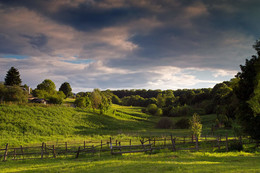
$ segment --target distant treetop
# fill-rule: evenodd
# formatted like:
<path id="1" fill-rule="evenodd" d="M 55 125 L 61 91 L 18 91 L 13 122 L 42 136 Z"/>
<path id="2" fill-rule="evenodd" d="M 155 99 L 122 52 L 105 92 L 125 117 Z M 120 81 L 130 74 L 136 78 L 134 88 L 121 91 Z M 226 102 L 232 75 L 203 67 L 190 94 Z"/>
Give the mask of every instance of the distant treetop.
<path id="1" fill-rule="evenodd" d="M 21 85 L 22 81 L 20 77 L 19 71 L 15 68 L 13 67 L 11 67 L 7 73 L 5 79 L 5 85 L 12 86 L 16 85 L 19 86 Z"/>

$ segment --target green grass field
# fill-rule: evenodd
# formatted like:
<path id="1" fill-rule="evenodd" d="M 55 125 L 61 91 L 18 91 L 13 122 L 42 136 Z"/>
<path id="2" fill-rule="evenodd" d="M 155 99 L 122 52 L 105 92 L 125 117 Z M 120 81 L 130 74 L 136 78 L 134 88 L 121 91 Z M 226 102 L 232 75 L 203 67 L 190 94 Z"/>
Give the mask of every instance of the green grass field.
<path id="1" fill-rule="evenodd" d="M 39 143 L 49 141 L 56 141 L 83 140 L 92 138 L 96 138 L 100 139 L 100 136 L 155 136 L 168 136 L 172 134 L 175 136 L 190 136 L 190 131 L 187 129 L 159 129 L 155 128 L 156 124 L 161 117 L 152 116 L 141 112 L 141 107 L 132 107 L 113 105 L 109 111 L 103 115 L 100 115 L 98 110 L 94 113 L 92 109 L 83 109 L 64 106 L 11 105 L 0 105 L 0 147 L 8 143 L 12 146 L 19 145 Z M 215 121 L 216 115 L 204 115 L 206 116 L 201 116 L 203 125 L 203 130 L 202 134 L 209 134 L 210 132 L 211 124 Z M 176 122 L 180 117 L 172 118 L 173 122 Z M 232 133 L 229 129 L 228 133 Z"/>
<path id="2" fill-rule="evenodd" d="M 39 144 L 42 142 L 74 142 L 86 140 L 94 140 L 107 139 L 111 136 L 115 139 L 124 140 L 124 139 L 145 137 L 152 136 L 167 136 L 171 134 L 175 136 L 190 136 L 190 129 L 158 129 L 154 127 L 161 117 L 152 116 L 141 112 L 141 107 L 130 107 L 115 105 L 104 115 L 100 115 L 98 110 L 94 113 L 92 109 L 82 109 L 65 106 L 6 105 L 0 105 L 0 146 L 2 149 L 7 142 L 12 146 L 25 146 Z M 259 150 L 244 152 L 230 152 L 226 153 L 218 152 L 207 152 L 202 150 L 199 152 L 193 152 L 183 151 L 173 152 L 166 150 L 161 150 L 151 155 L 142 153 L 136 154 L 125 154 L 122 156 L 114 156 L 104 153 L 97 153 L 93 156 L 87 154 L 83 154 L 76 160 L 75 155 L 71 156 L 60 156 L 54 160 L 53 158 L 47 159 L 19 160 L 13 161 L 9 159 L 7 162 L 0 162 L 0 172 L 121 172 L 220 172 L 260 172 L 260 157 Z M 203 127 L 202 135 L 210 133 L 211 125 L 216 120 L 216 115 L 205 115 L 201 116 Z M 233 134 L 232 130 L 220 129 L 215 133 L 225 135 L 227 132 L 231 137 Z M 171 120 L 175 122 L 181 117 L 176 117 Z"/>
<path id="3" fill-rule="evenodd" d="M 114 172 L 123 173 L 149 172 L 153 173 L 163 172 L 161 173 L 170 172 L 248 172 L 252 173 L 256 172 L 260 172 L 260 153 L 231 152 L 227 153 L 213 153 L 193 152 L 195 153 L 187 152 L 171 152 L 165 150 L 159 153 L 150 155 L 141 153 L 139 154 L 131 154 L 120 156 L 116 156 L 106 155 L 102 156 L 98 155 L 88 157 L 84 156 L 77 159 L 73 158 L 66 158 L 35 160 L 11 161 L 0 163 L 0 168 L 1 172 L 87 172 L 91 173 L 98 172 Z"/>

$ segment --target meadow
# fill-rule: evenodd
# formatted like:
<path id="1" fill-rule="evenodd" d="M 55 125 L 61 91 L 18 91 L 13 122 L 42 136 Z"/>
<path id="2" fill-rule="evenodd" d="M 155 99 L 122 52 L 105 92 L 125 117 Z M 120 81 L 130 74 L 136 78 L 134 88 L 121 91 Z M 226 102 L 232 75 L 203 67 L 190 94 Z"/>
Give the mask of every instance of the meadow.
<path id="1" fill-rule="evenodd" d="M 35 160 L 26 160 L 2 162 L 0 164 L 1 172 L 88 172 L 92 173 L 97 172 L 130 172 L 150 172 L 154 173 L 161 172 L 248 172 L 252 173 L 256 172 L 260 172 L 260 154 L 258 153 L 235 152 L 221 153 L 195 152 L 177 151 L 179 152 L 171 152 L 164 150 L 159 153 L 150 155 L 141 153 L 139 154 L 128 154 L 121 156 L 114 156 L 108 155 L 102 156 L 98 155 L 87 157 L 81 157 L 77 159 L 73 158 L 66 158 Z"/>
<path id="2" fill-rule="evenodd" d="M 1 140 L 0 145 L 2 149 L 7 142 L 12 146 L 30 146 L 38 144 L 42 142 L 76 142 L 86 140 L 98 140 L 111 137 L 121 140 L 132 138 L 136 138 L 154 136 L 167 136 L 171 134 L 174 136 L 190 136 L 190 129 L 159 129 L 155 128 L 160 117 L 152 116 L 141 111 L 141 107 L 134 107 L 114 105 L 104 115 L 100 115 L 98 110 L 74 108 L 66 106 L 24 105 L 11 105 L 0 105 L 0 136 Z M 113 156 L 109 153 L 90 155 L 82 155 L 76 160 L 75 157 L 61 156 L 55 159 L 51 158 L 47 159 L 19 160 L 14 161 L 10 160 L 0 163 L 0 168 L 1 172 L 174 172 L 260 172 L 260 157 L 259 150 L 243 152 L 202 151 L 198 152 L 182 151 L 174 152 L 164 149 L 150 155 L 142 153 L 134 154 L 124 154 L 121 156 Z M 217 118 L 215 114 L 201 116 L 203 127 L 202 135 L 209 135 L 211 132 L 211 126 Z M 217 134 L 226 134 L 233 136 L 233 129 L 220 129 L 215 132 Z M 181 117 L 176 117 L 171 120 L 175 122 Z"/>

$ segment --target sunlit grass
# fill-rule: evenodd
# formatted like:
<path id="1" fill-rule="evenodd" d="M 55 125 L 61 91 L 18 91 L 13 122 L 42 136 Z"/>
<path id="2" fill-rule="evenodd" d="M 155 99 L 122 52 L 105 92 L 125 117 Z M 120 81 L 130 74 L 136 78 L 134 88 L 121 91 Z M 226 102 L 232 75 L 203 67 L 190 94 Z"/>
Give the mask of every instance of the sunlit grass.
<path id="1" fill-rule="evenodd" d="M 129 173 L 136 172 L 177 172 L 260 172 L 260 157 L 259 153 L 232 152 L 223 154 L 224 153 L 210 153 L 196 152 L 196 153 L 180 151 L 181 152 L 171 152 L 166 150 L 159 153 L 150 155 L 141 153 L 137 154 L 128 154 L 121 156 L 115 156 L 107 155 L 101 156 L 97 155 L 89 157 L 90 156 L 82 156 L 78 159 L 70 158 L 66 158 L 35 160 L 15 161 L 1 162 L 0 165 L 1 172 L 92 172 L 131 172 Z"/>

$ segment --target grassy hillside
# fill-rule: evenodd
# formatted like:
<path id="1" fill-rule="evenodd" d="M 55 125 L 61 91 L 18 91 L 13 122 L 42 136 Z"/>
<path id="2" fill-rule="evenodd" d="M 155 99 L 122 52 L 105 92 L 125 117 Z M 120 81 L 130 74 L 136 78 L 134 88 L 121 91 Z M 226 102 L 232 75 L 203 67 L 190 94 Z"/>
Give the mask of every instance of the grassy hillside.
<path id="1" fill-rule="evenodd" d="M 110 135 L 143 136 L 160 136 L 172 134 L 177 136 L 188 135 L 190 133 L 188 129 L 156 129 L 155 126 L 160 117 L 152 116 L 141 112 L 141 107 L 131 107 L 115 105 L 104 115 L 100 115 L 98 110 L 96 113 L 89 109 L 84 109 L 62 106 L 50 106 L 28 105 L 0 105 L 0 136 L 1 140 L 0 144 L 1 146 L 7 143 L 14 145 L 45 142 L 47 141 L 84 139 L 89 138 L 101 138 L 102 135 Z M 216 116 L 214 115 L 201 116 L 203 125 L 203 133 L 206 134 L 210 133 L 211 124 L 215 121 Z M 172 118 L 173 122 L 176 122 L 179 118 Z M 221 131 L 219 132 L 223 133 L 225 132 Z"/>
<path id="2" fill-rule="evenodd" d="M 146 129 L 153 126 L 154 122 L 149 120 L 150 116 L 141 112 L 139 108 L 127 108 L 115 106 L 108 111 L 106 115 L 101 115 L 97 112 L 93 112 L 92 110 L 75 108 L 62 106 L 50 106 L 16 105 L 0 105 L 0 130 L 1 144 L 7 143 L 20 143 L 18 142 L 26 143 L 45 141 L 50 139 L 61 138 L 65 138 L 71 136 L 78 136 L 96 134 L 102 134 L 100 135 L 115 133 L 126 130 L 139 130 Z"/>

